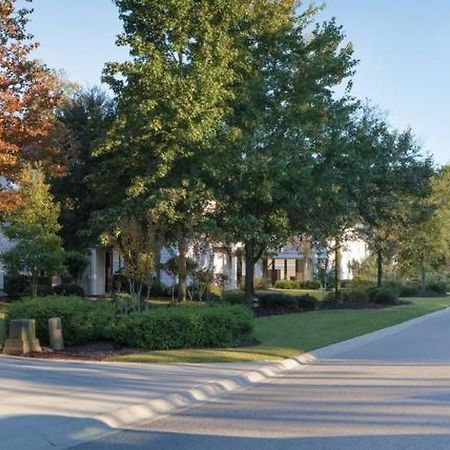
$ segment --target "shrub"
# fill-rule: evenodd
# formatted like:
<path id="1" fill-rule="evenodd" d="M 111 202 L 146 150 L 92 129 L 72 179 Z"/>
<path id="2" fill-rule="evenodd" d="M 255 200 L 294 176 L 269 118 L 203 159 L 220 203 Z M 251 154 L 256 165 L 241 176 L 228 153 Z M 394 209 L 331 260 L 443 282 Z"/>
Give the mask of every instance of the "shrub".
<path id="1" fill-rule="evenodd" d="M 24 275 L 19 275 L 7 274 L 5 278 L 4 291 L 9 298 L 14 300 L 22 297 L 26 295 L 30 292 L 30 278 Z"/>
<path id="2" fill-rule="evenodd" d="M 427 282 L 426 288 L 427 292 L 440 295 L 446 295 L 447 291 L 447 285 L 445 282 L 441 281 L 432 281 L 428 283 Z"/>
<path id="3" fill-rule="evenodd" d="M 317 290 L 321 288 L 321 284 L 320 281 L 316 280 L 308 280 L 304 282 L 303 283 L 303 288 L 313 290 Z"/>
<path id="4" fill-rule="evenodd" d="M 317 309 L 319 305 L 319 303 L 318 299 L 310 295 L 305 295 L 297 297 L 299 306 L 300 309 L 304 310 L 308 310 L 308 311 Z"/>
<path id="5" fill-rule="evenodd" d="M 269 293 L 265 294 L 258 294 L 259 306 L 266 308 L 281 309 L 294 310 L 298 310 L 299 306 L 297 297 L 285 294 L 275 293 Z"/>
<path id="6" fill-rule="evenodd" d="M 355 288 L 344 289 L 341 291 L 341 295 L 343 302 L 353 303 L 357 303 L 359 302 L 363 303 L 369 301 L 368 289 L 363 287 L 357 288 L 359 287 L 353 287 Z"/>
<path id="7" fill-rule="evenodd" d="M 271 287 L 271 281 L 265 278 L 255 278 L 254 283 L 254 285 L 255 289 L 259 290 L 263 290 L 267 289 Z"/>
<path id="8" fill-rule="evenodd" d="M 396 290 L 391 288 L 385 287 L 375 287 L 377 288 L 372 288 L 367 291 L 370 301 L 377 304 L 392 305 L 397 303 L 398 299 L 398 294 Z"/>
<path id="9" fill-rule="evenodd" d="M 31 280 L 30 276 L 26 275 L 18 274 L 7 274 L 5 280 L 4 291 L 10 299 L 15 300 L 22 298 L 31 294 Z M 41 277 L 38 277 L 38 282 L 37 295 L 42 296 L 53 295 L 53 290 L 50 278 L 45 276 Z"/>
<path id="10" fill-rule="evenodd" d="M 101 340 L 109 340 L 113 338 L 114 311 L 112 306 L 104 302 L 93 302 L 77 297 L 61 297 L 53 296 L 51 297 L 42 297 L 34 299 L 28 299 L 12 304 L 9 308 L 9 319 L 13 319 L 28 318 L 36 320 L 36 330 L 37 336 L 43 344 L 48 344 L 49 339 L 48 334 L 48 319 L 55 317 L 62 318 L 64 339 L 67 346 L 76 345 Z"/>
<path id="11" fill-rule="evenodd" d="M 54 289 L 52 286 L 44 284 L 39 284 L 37 290 L 37 294 L 39 297 L 43 297 L 50 296 L 54 294 Z"/>
<path id="12" fill-rule="evenodd" d="M 89 264 L 89 257 L 85 253 L 73 250 L 71 251 L 65 251 L 64 256 L 64 266 L 66 267 L 67 271 L 72 279 L 71 281 L 79 281 Z"/>
<path id="13" fill-rule="evenodd" d="M 420 292 L 420 288 L 417 284 L 408 284 L 402 285 L 399 291 L 399 296 L 402 297 L 416 297 L 418 296 Z"/>
<path id="14" fill-rule="evenodd" d="M 305 281 L 293 280 L 278 280 L 275 284 L 275 288 L 282 289 L 303 289 L 316 290 L 321 288 L 321 283 L 317 280 L 309 280 Z"/>
<path id="15" fill-rule="evenodd" d="M 245 297 L 245 293 L 241 291 L 225 291 L 224 293 L 223 300 L 227 303 L 228 303 L 232 305 L 241 305 L 249 303 Z"/>
<path id="16" fill-rule="evenodd" d="M 74 283 L 65 283 L 67 284 L 62 284 L 55 287 L 54 289 L 54 293 L 58 295 L 67 296 L 71 296 L 84 297 L 85 293 L 84 294 L 84 289 L 80 286 Z"/>
<path id="17" fill-rule="evenodd" d="M 264 308 L 277 309 L 281 309 L 290 311 L 305 310 L 313 310 L 317 308 L 319 302 L 316 298 L 309 295 L 299 296 L 295 296 L 277 293 L 268 293 L 266 294 L 260 294 L 258 298 L 260 306 Z"/>
<path id="18" fill-rule="evenodd" d="M 275 283 L 275 288 L 280 289 L 293 289 L 293 285 L 294 285 L 293 281 L 289 280 L 277 280 Z"/>
<path id="19" fill-rule="evenodd" d="M 241 306 L 200 306 L 198 307 L 179 307 L 168 309 L 158 309 L 141 313 L 133 313 L 128 316 L 124 316 L 117 324 L 115 332 L 115 339 L 118 343 L 129 346 L 151 350 L 157 350 L 192 347 L 223 347 L 235 345 L 249 337 L 252 330 L 252 314 L 249 309 Z"/>

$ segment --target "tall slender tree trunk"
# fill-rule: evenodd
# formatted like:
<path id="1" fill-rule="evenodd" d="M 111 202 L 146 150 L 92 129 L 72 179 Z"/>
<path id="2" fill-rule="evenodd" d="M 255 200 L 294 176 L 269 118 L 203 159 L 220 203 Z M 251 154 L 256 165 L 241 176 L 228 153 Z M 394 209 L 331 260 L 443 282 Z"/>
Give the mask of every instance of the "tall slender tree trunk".
<path id="1" fill-rule="evenodd" d="M 420 260 L 420 271 L 421 287 L 420 292 L 421 290 L 421 295 L 424 295 L 426 290 L 426 275 L 425 258 L 421 257 Z"/>
<path id="2" fill-rule="evenodd" d="M 255 256 L 255 247 L 254 243 L 250 241 L 245 243 L 245 297 L 248 302 L 253 302 L 255 295 L 254 283 L 255 263 L 256 263 Z"/>
<path id="3" fill-rule="evenodd" d="M 32 275 L 31 282 L 31 294 L 32 298 L 36 298 L 37 297 L 38 289 L 38 275 Z"/>
<path id="4" fill-rule="evenodd" d="M 383 252 L 379 247 L 377 250 L 377 286 L 380 287 L 383 285 Z"/>
<path id="5" fill-rule="evenodd" d="M 156 281 L 159 283 L 161 283 L 161 256 L 162 250 L 160 246 L 158 246 L 156 253 L 157 262 L 156 267 Z"/>
<path id="6" fill-rule="evenodd" d="M 336 237 L 335 241 L 334 258 L 335 262 L 334 266 L 335 270 L 334 276 L 335 276 L 335 297 L 339 302 L 340 297 L 341 281 L 340 277 L 341 255 L 341 242 L 339 237 Z"/>
<path id="7" fill-rule="evenodd" d="M 178 291 L 177 298 L 180 303 L 186 301 L 187 281 L 187 242 L 185 236 L 179 236 L 178 243 Z"/>
<path id="8" fill-rule="evenodd" d="M 382 251 L 379 247 L 377 250 L 377 287 L 381 287 L 383 282 L 383 253 Z"/>

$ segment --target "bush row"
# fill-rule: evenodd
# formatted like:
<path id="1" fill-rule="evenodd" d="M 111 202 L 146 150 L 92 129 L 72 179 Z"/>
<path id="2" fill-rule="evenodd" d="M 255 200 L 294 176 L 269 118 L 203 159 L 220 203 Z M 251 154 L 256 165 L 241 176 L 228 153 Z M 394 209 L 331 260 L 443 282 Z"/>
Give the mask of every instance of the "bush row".
<path id="1" fill-rule="evenodd" d="M 305 281 L 291 280 L 279 280 L 275 282 L 275 287 L 281 289 L 305 289 L 316 290 L 321 288 L 321 283 L 317 280 L 309 280 Z"/>
<path id="2" fill-rule="evenodd" d="M 316 309 L 319 305 L 319 301 L 315 297 L 308 295 L 297 296 L 275 293 L 266 293 L 258 295 L 259 305 L 264 308 L 273 309 L 279 309 L 293 311 L 308 311 Z"/>
<path id="3" fill-rule="evenodd" d="M 275 292 L 257 292 L 258 305 L 263 308 L 278 310 L 296 311 L 307 310 L 312 310 L 317 308 L 319 304 L 319 300 L 310 295 L 291 295 L 273 291 Z M 245 295 L 242 291 L 231 291 L 229 292 L 225 292 L 224 297 L 224 301 L 229 304 L 236 305 L 248 304 Z"/>
<path id="4" fill-rule="evenodd" d="M 42 277 L 39 279 L 38 290 L 38 295 L 43 297 L 52 295 L 75 296 L 84 297 L 84 291 L 82 287 L 74 283 L 66 283 L 53 287 L 50 278 L 46 277 Z M 4 291 L 10 299 L 17 299 L 31 295 L 31 281 L 29 276 L 24 275 L 12 276 L 8 275 L 5 279 Z"/>
<path id="5" fill-rule="evenodd" d="M 399 295 L 396 289 L 388 287 L 376 287 L 372 286 L 368 287 L 361 286 L 357 287 L 343 289 L 339 292 L 339 296 L 336 300 L 335 292 L 331 292 L 325 297 L 324 302 L 325 304 L 330 303 L 334 303 L 338 301 L 342 303 L 373 303 L 383 305 L 395 305 L 398 301 Z"/>
<path id="6" fill-rule="evenodd" d="M 9 319 L 30 318 L 36 319 L 36 334 L 43 344 L 48 344 L 48 319 L 54 317 L 62 317 L 65 344 L 69 346 L 104 340 L 112 341 L 118 344 L 151 350 L 192 347 L 220 347 L 234 345 L 248 338 L 252 330 L 252 312 L 243 306 L 207 306 L 160 308 L 141 313 L 133 313 L 129 315 L 119 315 L 110 303 L 102 301 L 95 302 L 76 297 L 52 297 L 29 299 L 9 305 Z"/>

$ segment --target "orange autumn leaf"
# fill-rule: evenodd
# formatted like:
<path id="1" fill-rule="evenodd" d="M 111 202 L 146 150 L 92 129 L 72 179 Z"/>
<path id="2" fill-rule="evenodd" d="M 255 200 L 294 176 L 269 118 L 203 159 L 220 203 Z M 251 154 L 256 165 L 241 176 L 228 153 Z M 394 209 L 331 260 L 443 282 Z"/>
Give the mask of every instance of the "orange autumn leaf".
<path id="1" fill-rule="evenodd" d="M 38 61 L 32 58 L 31 53 L 37 46 L 27 32 L 25 28 L 29 11 L 25 9 L 16 9 L 14 0 L 0 0 L 0 176 L 11 181 L 16 180 L 24 159 L 33 158 L 33 148 L 41 146 L 51 131 L 53 124 L 53 111 L 61 99 L 61 89 L 59 81 L 55 73 Z M 16 193 L 9 191 L 3 187 L 0 191 L 0 213 L 5 213 L 17 206 L 18 198 Z M 48 151 L 54 152 L 55 148 Z"/>

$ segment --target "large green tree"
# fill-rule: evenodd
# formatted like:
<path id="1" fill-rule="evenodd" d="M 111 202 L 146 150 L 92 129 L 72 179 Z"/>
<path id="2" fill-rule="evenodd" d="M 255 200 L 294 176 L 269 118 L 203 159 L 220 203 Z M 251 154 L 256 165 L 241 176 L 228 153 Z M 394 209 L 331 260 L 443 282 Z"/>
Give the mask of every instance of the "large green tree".
<path id="1" fill-rule="evenodd" d="M 361 193 L 359 207 L 359 213 L 362 219 L 362 235 L 370 246 L 377 259 L 377 284 L 381 287 L 383 280 L 383 266 L 385 261 L 393 257 L 397 253 L 399 237 L 403 230 L 403 226 L 410 212 L 409 207 L 414 203 L 414 199 L 421 199 L 426 193 L 426 189 L 433 171 L 431 159 L 422 155 L 422 150 L 415 140 L 411 130 L 401 132 L 391 129 L 384 120 L 379 118 L 375 110 L 368 110 L 362 121 L 358 137 L 362 150 L 360 154 L 363 180 L 360 184 Z"/>
<path id="2" fill-rule="evenodd" d="M 410 270 L 419 269 L 422 295 L 426 290 L 427 272 L 430 267 L 446 264 L 450 255 L 450 202 L 448 196 L 450 185 L 450 169 L 446 166 L 432 178 L 429 188 L 429 192 L 424 192 L 421 197 L 414 196 L 410 198 L 406 197 L 403 204 L 407 206 L 407 213 L 404 217 L 399 238 L 399 259 L 404 269 Z"/>
<path id="3" fill-rule="evenodd" d="M 87 245 L 92 242 L 93 238 L 88 232 L 91 214 L 99 208 L 102 200 L 96 193 L 96 189 L 100 159 L 94 155 L 94 150 L 105 138 L 115 116 L 115 104 L 104 91 L 97 87 L 75 91 L 69 99 L 55 111 L 55 126 L 53 132 L 53 138 L 60 148 L 60 157 L 64 162 L 64 170 L 62 174 L 52 177 L 50 181 L 53 194 L 61 206 L 60 221 L 62 228 L 60 232 L 66 248 L 84 250 Z"/>
<path id="4" fill-rule="evenodd" d="M 118 115 L 113 128 L 99 153 L 105 156 L 105 162 L 99 175 L 104 182 L 102 189 L 111 203 L 109 212 L 123 208 L 152 210 L 167 222 L 169 239 L 178 252 L 178 298 L 183 301 L 186 297 L 186 264 L 189 244 L 215 209 L 211 186 L 205 181 L 205 168 L 217 157 L 218 131 L 223 131 L 226 117 L 231 113 L 230 105 L 242 82 L 241 66 L 246 64 L 247 47 L 251 44 L 249 35 L 253 25 L 263 29 L 264 25 L 255 19 L 274 3 L 261 0 L 246 2 L 238 0 L 169 0 L 157 3 L 150 0 L 116 0 L 125 29 L 118 42 L 131 48 L 131 62 L 107 65 L 104 78 L 116 95 Z M 234 132 L 230 128 L 226 134 Z"/>
<path id="5" fill-rule="evenodd" d="M 228 129 L 238 130 L 230 139 L 222 139 L 222 156 L 216 169 L 215 191 L 218 201 L 218 223 L 228 241 L 243 242 L 245 253 L 246 281 L 246 295 L 249 300 L 254 297 L 254 266 L 268 248 L 275 249 L 285 243 L 290 236 L 309 230 L 313 188 L 312 169 L 317 151 L 317 141 L 334 112 L 334 88 L 351 75 L 355 62 L 352 57 L 352 46 L 346 43 L 341 28 L 332 21 L 321 24 L 315 24 L 317 10 L 313 8 L 302 9 L 296 1 L 270 2 L 260 14 L 258 25 L 249 36 L 242 76 L 231 105 L 233 112 L 227 119 Z"/>
<path id="6" fill-rule="evenodd" d="M 317 150 L 312 171 L 313 189 L 310 201 L 311 208 L 310 219 L 310 235 L 320 248 L 333 252 L 335 297 L 339 298 L 339 293 L 341 281 L 341 253 L 346 241 L 353 239 L 356 235 L 355 231 L 359 224 L 358 206 L 360 201 L 360 184 L 364 182 L 363 167 L 360 162 L 360 156 L 361 148 L 357 139 L 358 129 L 358 104 L 353 102 L 341 102 L 333 104 L 333 113 L 330 119 L 323 128 L 321 134 L 317 140 Z"/>

